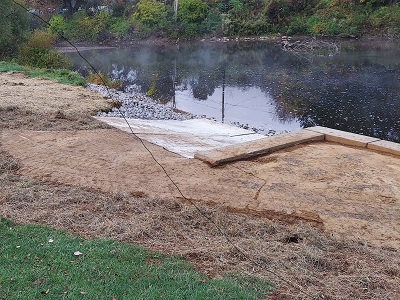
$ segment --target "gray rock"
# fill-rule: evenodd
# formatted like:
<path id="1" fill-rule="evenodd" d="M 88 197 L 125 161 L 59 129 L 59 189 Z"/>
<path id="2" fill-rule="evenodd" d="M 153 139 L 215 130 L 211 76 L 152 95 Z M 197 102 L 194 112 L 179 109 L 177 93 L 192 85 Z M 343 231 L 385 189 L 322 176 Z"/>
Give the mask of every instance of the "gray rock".
<path id="1" fill-rule="evenodd" d="M 155 103 L 154 100 L 143 95 L 127 93 L 115 90 L 116 89 L 108 89 L 104 86 L 92 84 L 88 84 L 87 88 L 93 91 L 96 91 L 100 93 L 105 97 L 116 100 L 123 105 L 119 108 L 115 108 L 110 112 L 106 113 L 102 112 L 98 113 L 98 116 L 107 117 L 122 117 L 122 115 L 126 118 L 131 118 L 153 120 L 186 120 L 196 118 L 200 118 L 202 117 L 189 113 L 179 112 L 170 107 L 160 104 Z"/>

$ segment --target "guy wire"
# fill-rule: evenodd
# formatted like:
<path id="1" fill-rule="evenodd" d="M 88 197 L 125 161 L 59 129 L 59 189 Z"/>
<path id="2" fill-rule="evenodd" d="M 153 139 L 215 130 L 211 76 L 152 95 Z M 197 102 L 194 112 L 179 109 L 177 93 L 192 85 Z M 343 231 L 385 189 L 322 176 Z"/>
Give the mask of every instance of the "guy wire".
<path id="1" fill-rule="evenodd" d="M 197 210 L 199 214 L 211 223 L 217 230 L 236 251 L 244 257 L 250 262 L 254 265 L 277 277 L 281 281 L 298 290 L 303 294 L 309 297 L 310 299 L 313 298 L 309 293 L 305 292 L 301 286 L 287 280 L 280 275 L 276 272 L 267 268 L 266 266 L 260 263 L 255 260 L 248 254 L 243 250 L 236 245 L 226 234 L 223 230 L 211 217 L 206 215 L 194 201 L 186 197 L 181 190 L 175 181 L 174 181 L 165 168 L 155 157 L 151 151 L 146 145 L 142 139 L 135 134 L 124 113 L 118 108 L 116 108 L 121 116 L 128 127 L 131 133 L 136 139 L 140 141 L 145 150 L 149 153 L 153 161 L 160 167 L 167 178 L 173 185 L 184 200 L 188 202 Z M 57 35 L 60 37 L 75 49 L 76 53 L 86 62 L 93 71 L 100 79 L 105 87 L 110 98 L 113 99 L 112 94 L 104 79 L 94 66 L 81 54 L 78 48 L 61 33 L 57 32 Z M 15 4 L 19 6 L 30 14 L 38 18 L 42 22 L 50 26 L 50 23 L 37 14 L 30 12 L 26 7 L 19 3 L 14 0 L 10 0 Z"/>

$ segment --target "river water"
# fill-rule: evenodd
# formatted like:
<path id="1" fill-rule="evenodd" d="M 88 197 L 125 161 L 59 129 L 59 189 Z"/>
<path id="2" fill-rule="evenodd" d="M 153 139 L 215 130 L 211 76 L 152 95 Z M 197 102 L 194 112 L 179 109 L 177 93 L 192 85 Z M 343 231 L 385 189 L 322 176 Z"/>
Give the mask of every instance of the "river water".
<path id="1" fill-rule="evenodd" d="M 134 93 L 148 94 L 157 102 L 199 115 L 203 115 L 227 123 L 233 123 L 258 130 L 259 133 L 267 135 L 291 131 L 310 126 L 319 125 L 394 141 L 400 143 L 400 43 L 386 40 L 378 41 L 343 41 L 335 41 L 337 49 L 331 47 L 325 51 L 284 51 L 276 41 L 209 43 L 197 43 L 174 45 L 144 45 L 115 49 L 86 51 L 81 53 L 92 65 L 115 79 L 121 80 L 124 90 Z M 88 66 L 77 54 L 69 53 L 77 69 L 84 74 Z"/>

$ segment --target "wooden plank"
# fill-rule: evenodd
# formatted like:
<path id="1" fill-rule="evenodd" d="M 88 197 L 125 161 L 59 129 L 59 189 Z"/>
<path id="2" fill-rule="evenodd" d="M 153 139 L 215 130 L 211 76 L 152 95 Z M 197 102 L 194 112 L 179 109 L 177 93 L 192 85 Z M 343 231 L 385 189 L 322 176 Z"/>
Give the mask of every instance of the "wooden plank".
<path id="1" fill-rule="evenodd" d="M 307 130 L 302 130 L 297 132 L 278 135 L 257 140 L 243 143 L 231 146 L 228 146 L 212 150 L 199 152 L 195 153 L 194 157 L 208 163 L 213 166 L 220 165 L 225 163 L 267 154 L 303 143 L 319 141 L 324 140 L 324 134 L 319 133 Z"/>
<path id="2" fill-rule="evenodd" d="M 373 142 L 368 144 L 367 147 L 368 148 L 370 149 L 384 152 L 389 153 L 400 156 L 400 144 L 388 141 L 381 140 L 379 141 Z"/>
<path id="3" fill-rule="evenodd" d="M 367 144 L 373 142 L 381 140 L 377 138 L 347 132 L 333 129 L 325 127 L 320 126 L 316 126 L 305 129 L 311 131 L 324 134 L 325 136 L 325 140 L 340 143 L 346 145 L 362 147 L 367 147 Z"/>

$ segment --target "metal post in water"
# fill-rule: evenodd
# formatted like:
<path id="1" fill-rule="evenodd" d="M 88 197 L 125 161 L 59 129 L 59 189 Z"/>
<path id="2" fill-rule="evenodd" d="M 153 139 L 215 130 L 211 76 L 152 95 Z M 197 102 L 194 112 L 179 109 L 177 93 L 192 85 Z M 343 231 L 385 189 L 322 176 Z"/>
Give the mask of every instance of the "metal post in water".
<path id="1" fill-rule="evenodd" d="M 226 73 L 226 69 L 224 64 L 223 70 L 223 74 L 222 91 L 222 123 L 224 123 L 225 111 L 225 87 Z"/>

